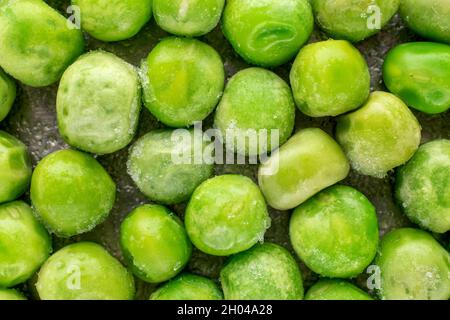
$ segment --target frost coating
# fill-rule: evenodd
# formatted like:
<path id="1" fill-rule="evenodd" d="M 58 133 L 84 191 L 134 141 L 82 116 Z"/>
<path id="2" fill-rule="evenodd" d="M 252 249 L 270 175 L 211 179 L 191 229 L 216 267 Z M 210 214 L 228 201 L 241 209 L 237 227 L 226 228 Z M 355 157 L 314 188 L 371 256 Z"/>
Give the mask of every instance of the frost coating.
<path id="1" fill-rule="evenodd" d="M 16 97 L 16 86 L 12 79 L 10 79 L 0 68 L 0 123 L 7 116 L 13 104 Z"/>
<path id="2" fill-rule="evenodd" d="M 368 294 L 359 288 L 352 284 L 346 281 L 340 280 L 332 280 L 325 279 L 319 281 L 310 288 L 305 296 L 305 300 L 340 300 L 338 301 L 347 300 L 374 300 Z"/>

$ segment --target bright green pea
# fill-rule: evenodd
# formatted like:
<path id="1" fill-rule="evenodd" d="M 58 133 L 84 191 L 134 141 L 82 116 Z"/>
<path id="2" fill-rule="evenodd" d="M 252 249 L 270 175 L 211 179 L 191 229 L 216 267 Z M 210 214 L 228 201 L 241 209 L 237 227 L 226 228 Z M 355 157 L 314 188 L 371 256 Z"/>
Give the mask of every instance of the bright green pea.
<path id="1" fill-rule="evenodd" d="M 211 31 L 218 23 L 220 19 L 225 2 L 225 0 L 173 0 L 169 1 L 165 0 L 153 0 L 153 8 L 155 20 L 160 27 L 166 31 L 177 35 L 194 37 L 203 35 Z"/>
<path id="2" fill-rule="evenodd" d="M 281 65 L 292 59 L 309 38 L 313 30 L 313 17 L 311 8 L 307 0 L 261 0 L 257 1 L 251 0 L 227 0 L 223 16 L 223 32 L 232 45 L 235 51 L 243 58 L 250 63 L 266 67 L 273 67 Z"/>
<path id="3" fill-rule="evenodd" d="M 101 246 L 95 243 L 89 242 L 81 242 L 69 245 L 59 250 L 48 259 L 39 272 L 36 287 L 39 297 L 43 300 L 133 300 L 135 292 L 134 279 L 124 266 Z"/>
<path id="4" fill-rule="evenodd" d="M 134 274 L 143 280 L 152 283 L 157 283 L 165 281 L 177 275 L 185 266 L 189 260 L 192 251 L 192 247 L 185 230 L 180 220 L 171 212 L 167 208 L 157 205 L 144 205 L 135 209 L 126 217 L 121 226 L 120 233 L 120 240 L 123 253 L 126 258 L 132 267 Z"/>
<path id="5" fill-rule="evenodd" d="M 408 105 L 413 108 L 426 113 L 431 114 L 441 113 L 447 111 L 450 107 L 450 46 L 443 44 L 426 42 L 411 43 L 401 44 L 390 51 L 386 57 L 383 67 L 383 73 L 384 81 L 389 90 L 398 96 Z"/>
<path id="6" fill-rule="evenodd" d="M 401 0 L 399 13 L 410 29 L 423 37 L 450 44 L 450 2 L 447 0 Z"/>
<path id="7" fill-rule="evenodd" d="M 105 220 L 114 205 L 116 189 L 115 184 L 102 166 L 92 156 L 73 150 L 61 150 L 46 156 L 36 167 L 32 177 L 31 186 L 31 198 L 35 211 L 49 230 L 61 237 L 69 237 L 89 231 Z"/>
<path id="8" fill-rule="evenodd" d="M 450 140 L 441 139 L 433 141 L 422 145 L 410 161 L 397 172 L 395 194 L 398 201 L 404 211 L 411 220 L 425 228 L 437 233 L 444 233 L 450 230 Z"/>
<path id="9" fill-rule="evenodd" d="M 206 145 L 202 138 L 204 136 L 196 134 L 193 130 L 184 130 L 180 131 L 168 130 L 155 130 L 143 136 L 135 143 L 131 149 L 127 165 L 129 174 L 140 190 L 150 199 L 157 202 L 165 204 L 175 204 L 187 201 L 197 186 L 210 177 L 213 173 L 214 167 L 210 158 L 206 159 L 202 158 L 204 154 Z"/>
<path id="10" fill-rule="evenodd" d="M 160 42 L 150 53 L 148 57 L 142 64 L 141 76 L 143 87 L 145 105 L 156 118 L 167 126 L 176 127 L 186 127 L 204 119 L 214 110 L 222 94 L 225 79 L 223 62 L 217 52 L 211 46 L 194 39 L 170 37 Z"/>
<path id="11" fill-rule="evenodd" d="M 295 107 L 290 87 L 283 80 L 274 73 L 260 68 L 250 68 L 239 72 L 231 78 L 228 83 L 221 101 L 216 111 L 215 120 L 215 125 L 220 131 L 224 141 L 232 141 L 233 149 L 239 153 L 255 155 L 270 151 L 282 144 L 290 137 L 294 128 L 295 112 Z"/>
<path id="12" fill-rule="evenodd" d="M 330 40 L 307 45 L 301 50 L 295 61 L 291 70 L 290 78 L 295 100 L 298 107 L 302 112 L 312 117 L 335 116 L 355 109 L 362 105 L 368 97 L 370 92 L 370 75 L 368 66 L 364 58 L 359 51 L 348 42 L 340 40 Z"/>
<path id="13" fill-rule="evenodd" d="M 123 148 L 132 140 L 137 127 L 141 105 L 141 91 L 139 79 L 136 69 L 124 61 L 110 53 L 99 51 L 94 51 L 81 57 L 67 69 L 62 78 L 58 89 L 57 102 L 57 112 L 58 124 L 60 133 L 67 143 L 79 149 L 89 152 L 100 154 L 112 153 Z"/>
<path id="14" fill-rule="evenodd" d="M 270 243 L 266 243 L 257 245 L 246 251 L 233 256 L 229 259 L 221 271 L 220 278 L 225 298 L 228 300 L 302 300 L 304 292 L 302 278 L 300 271 L 296 262 L 289 252 L 281 246 Z"/>
<path id="15" fill-rule="evenodd" d="M 272 154 L 268 161 L 262 164 L 259 169 L 258 175 L 259 185 L 269 205 L 278 210 L 289 210 L 299 205 L 318 192 L 344 179 L 348 174 L 350 167 L 347 159 L 338 144 L 328 135 L 320 129 L 316 128 L 309 128 L 300 131 L 278 150 Z"/>
<path id="16" fill-rule="evenodd" d="M 392 94 L 384 92 L 373 92 L 363 107 L 354 112 L 339 118 L 336 131 L 337 140 L 342 146 L 354 169 L 359 173 L 379 178 L 385 177 L 387 172 L 407 162 L 413 155 L 419 146 L 421 138 L 421 126 L 413 114 L 401 100 Z"/>
<path id="17" fill-rule="evenodd" d="M 320 280 L 309 289 L 305 297 L 305 300 L 374 300 L 368 294 L 354 285 L 346 281 L 340 280 Z"/>
<path id="18" fill-rule="evenodd" d="M 185 273 L 170 281 L 158 289 L 150 296 L 150 300 L 222 300 L 223 296 L 221 291 L 213 281 L 207 278 L 191 274 Z"/>
<path id="19" fill-rule="evenodd" d="M 137 34 L 144 25 L 150 20 L 152 12 L 152 0 L 71 0 L 72 4 L 79 7 L 81 15 L 81 28 L 97 39 L 104 41 L 115 41 L 124 40 L 132 37 Z"/>
<path id="20" fill-rule="evenodd" d="M 450 254 L 429 234 L 421 230 L 405 228 L 395 230 L 389 233 L 382 239 L 376 263 L 380 269 L 381 282 L 380 297 L 384 300 L 448 300 L 450 297 Z"/>
<path id="21" fill-rule="evenodd" d="M 319 193 L 295 209 L 290 221 L 289 229 L 291 242 L 296 252 L 301 259 L 311 270 L 325 277 L 340 278 L 349 278 L 359 276 L 375 257 L 378 244 L 378 226 L 375 208 L 365 196 L 355 189 L 345 186 L 333 186 Z"/>
<path id="22" fill-rule="evenodd" d="M 11 287 L 21 283 L 29 279 L 45 261 L 51 253 L 52 249 L 51 240 L 46 230 L 35 218 L 31 209 L 27 204 L 21 201 L 16 201 L 0 205 L 0 287 Z"/>
<path id="23" fill-rule="evenodd" d="M 0 203 L 15 200 L 25 192 L 29 185 L 32 171 L 31 162 L 27 148 L 21 141 L 3 131 L 0 131 Z"/>
<path id="24" fill-rule="evenodd" d="M 11 79 L 0 69 L 0 123 L 7 116 L 13 104 L 16 97 L 16 86 L 13 80 Z"/>
<path id="25" fill-rule="evenodd" d="M 0 301 L 11 300 L 27 300 L 22 294 L 17 291 L 13 289 L 0 289 Z"/>
<path id="26" fill-rule="evenodd" d="M 249 178 L 239 175 L 223 175 L 215 177 L 204 182 L 195 190 L 186 209 L 185 222 L 188 234 L 192 242 L 199 250 L 212 255 L 225 256 L 237 253 L 248 249 L 263 239 L 265 231 L 271 225 L 265 201 L 258 187 Z"/>
<path id="27" fill-rule="evenodd" d="M 342 0 L 338 1 L 322 0 L 310 0 L 317 23 L 322 29 L 332 37 L 336 39 L 343 39 L 355 42 L 363 40 L 379 32 L 389 21 L 395 14 L 399 7 L 400 0 Z"/>
<path id="28" fill-rule="evenodd" d="M 5 0 L 0 2 L 0 42 L 2 46 L 0 53 L 0 66 L 9 74 L 25 84 L 35 87 L 46 86 L 58 81 L 65 69 L 82 53 L 84 47 L 84 41 L 82 33 L 64 17 L 41 0 Z"/>

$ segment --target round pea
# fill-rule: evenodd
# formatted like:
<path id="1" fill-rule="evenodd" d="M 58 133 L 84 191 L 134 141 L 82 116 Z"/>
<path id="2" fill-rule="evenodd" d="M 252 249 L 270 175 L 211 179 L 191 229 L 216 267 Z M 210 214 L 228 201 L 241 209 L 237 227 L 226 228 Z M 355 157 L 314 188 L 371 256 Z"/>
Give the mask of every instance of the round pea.
<path id="1" fill-rule="evenodd" d="M 185 218 L 186 229 L 192 242 L 199 250 L 212 255 L 225 256 L 237 253 L 248 249 L 259 241 L 263 240 L 264 234 L 270 224 L 270 220 L 265 201 L 258 187 L 249 178 L 239 175 L 222 175 L 210 179 L 202 183 L 194 192 L 187 206 Z"/>
<path id="2" fill-rule="evenodd" d="M 11 109 L 12 106 L 16 97 L 16 86 L 13 80 L 11 79 L 0 69 L 0 122 L 5 119 Z"/>
<path id="3" fill-rule="evenodd" d="M 166 208 L 158 205 L 144 205 L 135 209 L 126 217 L 121 226 L 120 231 L 120 240 L 123 253 L 125 257 L 132 267 L 134 274 L 143 280 L 152 283 L 157 283 L 165 281 L 175 276 L 182 270 L 189 260 L 191 253 L 192 247 L 185 230 L 180 220 Z"/>
<path id="4" fill-rule="evenodd" d="M 291 70 L 290 77 L 292 88 L 297 106 L 305 114 L 313 117 L 334 116 L 356 109 L 364 103 L 370 94 L 370 75 L 368 66 L 364 58 L 359 51 L 348 42 L 340 40 L 329 40 L 308 45 L 301 50 L 295 61 Z"/>
<path id="5" fill-rule="evenodd" d="M 155 20 L 160 27 L 166 31 L 176 35 L 194 37 L 203 35 L 209 32 L 216 27 L 220 19 L 225 2 L 225 0 L 174 0 L 170 1 L 164 0 L 153 0 L 153 7 Z"/>
<path id="6" fill-rule="evenodd" d="M 13 300 L 27 300 L 22 294 L 17 291 L 13 289 L 0 289 L 0 301 Z"/>
<path id="7" fill-rule="evenodd" d="M 137 34 L 144 25 L 150 20 L 152 12 L 152 0 L 72 0 L 72 5 L 78 6 L 81 14 L 81 28 L 97 39 L 104 41 L 115 41 L 124 40 L 132 37 Z"/>
<path id="8" fill-rule="evenodd" d="M 150 296 L 150 300 L 222 300 L 223 296 L 221 291 L 213 281 L 207 278 L 191 274 L 185 273 L 170 281 L 157 290 Z"/>
<path id="9" fill-rule="evenodd" d="M 22 201 L 16 201 L 0 205 L 0 288 L 5 287 L 11 287 L 26 281 L 30 278 L 45 261 L 51 253 L 52 247 L 51 240 L 45 228 L 36 220 L 30 207 Z"/>
<path id="10" fill-rule="evenodd" d="M 223 16 L 223 32 L 237 53 L 249 63 L 266 67 L 273 67 L 281 65 L 292 59 L 309 38 L 313 30 L 313 17 L 311 8 L 307 0 L 262 0 L 258 1 L 250 0 L 227 0 Z"/>
<path id="11" fill-rule="evenodd" d="M 289 210 L 299 205 L 318 192 L 344 179 L 348 174 L 350 167 L 347 159 L 338 144 L 328 135 L 320 129 L 314 128 L 309 128 L 300 131 L 278 150 L 272 154 L 268 161 L 267 161 L 260 166 L 258 174 L 259 185 L 266 199 L 271 207 L 280 210 Z"/>
<path id="12" fill-rule="evenodd" d="M 89 231 L 105 220 L 114 205 L 116 189 L 115 184 L 102 166 L 92 156 L 73 150 L 61 150 L 46 156 L 36 167 L 32 177 L 31 188 L 31 199 L 36 212 L 47 228 L 60 237 L 69 237 Z"/>
<path id="13" fill-rule="evenodd" d="M 380 297 L 385 300 L 448 300 L 450 297 L 450 254 L 430 235 L 423 231 L 415 229 L 404 228 L 395 230 L 385 235 L 381 242 L 379 253 L 376 264 L 380 267 L 381 282 Z"/>
<path id="14" fill-rule="evenodd" d="M 224 294 L 226 300 L 302 300 L 304 292 L 302 278 L 300 271 L 296 262 L 289 252 L 281 246 L 270 243 L 266 243 L 255 246 L 251 249 L 233 256 L 229 259 L 219 274 Z"/>
<path id="15" fill-rule="evenodd" d="M 225 79 L 223 62 L 217 52 L 211 46 L 194 39 L 170 37 L 160 42 L 150 53 L 147 59 L 143 62 L 141 74 L 142 79 L 145 105 L 156 118 L 167 126 L 176 127 L 186 127 L 204 119 L 214 110 L 222 94 Z"/>
<path id="16" fill-rule="evenodd" d="M 29 185 L 32 173 L 31 162 L 27 148 L 22 142 L 11 135 L 3 131 L 0 131 L 0 203 L 14 200 L 21 196 L 25 192 Z"/>
<path id="17" fill-rule="evenodd" d="M 368 294 L 354 285 L 346 281 L 340 280 L 329 280 L 325 279 L 318 282 L 311 287 L 306 294 L 305 300 L 374 300 Z"/>
<path id="18" fill-rule="evenodd" d="M 392 94 L 384 92 L 373 92 L 365 105 L 356 111 L 339 118 L 336 131 L 337 140 L 342 146 L 354 169 L 359 173 L 379 178 L 385 177 L 387 172 L 407 162 L 413 155 L 419 146 L 421 138 L 421 126 L 413 114 L 401 100 Z"/>
<path id="19" fill-rule="evenodd" d="M 450 107 L 450 65 L 450 46 L 443 44 L 427 42 L 417 42 L 415 43 L 408 43 L 400 45 L 391 50 L 386 57 L 383 67 L 383 75 L 385 84 L 391 92 L 398 96 L 408 105 L 413 108 L 426 113 L 431 114 L 441 113 L 447 111 Z"/>
<path id="20" fill-rule="evenodd" d="M 69 245 L 59 250 L 48 259 L 39 272 L 36 287 L 38 293 L 41 300 L 130 300 L 134 298 L 135 289 L 133 277 L 121 263 L 112 256 L 101 246 L 95 243 L 89 242 L 81 242 Z"/>
<path id="21" fill-rule="evenodd" d="M 295 112 L 295 107 L 290 87 L 283 80 L 274 73 L 260 68 L 250 68 L 239 72 L 231 78 L 228 83 L 221 101 L 216 111 L 215 120 L 215 125 L 220 131 L 224 141 L 231 142 L 232 146 L 227 147 L 243 154 L 257 155 L 275 149 L 289 138 L 294 128 Z"/>
<path id="22" fill-rule="evenodd" d="M 65 69 L 84 51 L 84 41 L 82 33 L 64 17 L 41 0 L 5 0 L 0 3 L 0 42 L 2 46 L 0 53 L 0 66 L 10 75 L 27 85 L 35 87 L 42 87 L 58 81 Z"/>
<path id="23" fill-rule="evenodd" d="M 112 153 L 125 147 L 132 139 L 135 133 L 138 122 L 141 104 L 141 92 L 139 79 L 136 69 L 119 58 L 110 53 L 99 51 L 94 51 L 81 57 L 67 69 L 62 78 L 58 89 L 57 100 L 57 112 L 58 124 L 60 133 L 67 143 L 79 149 L 89 152 L 100 154 Z"/>
<path id="24" fill-rule="evenodd" d="M 450 140 L 441 139 L 433 141 L 422 145 L 410 161 L 397 172 L 395 194 L 398 201 L 404 211 L 411 220 L 425 228 L 437 233 L 444 233 L 450 230 Z"/>

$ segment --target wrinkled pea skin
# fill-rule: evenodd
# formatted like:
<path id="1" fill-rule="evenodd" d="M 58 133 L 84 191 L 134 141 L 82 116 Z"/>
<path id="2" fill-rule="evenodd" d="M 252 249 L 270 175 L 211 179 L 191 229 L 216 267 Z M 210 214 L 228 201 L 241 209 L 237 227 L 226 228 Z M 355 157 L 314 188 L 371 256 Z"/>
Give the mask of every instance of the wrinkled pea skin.
<path id="1" fill-rule="evenodd" d="M 0 69 L 0 122 L 5 119 L 11 109 L 12 106 L 16 97 L 16 86 L 13 80 Z"/>
<path id="2" fill-rule="evenodd" d="M 0 3 L 0 42 L 2 46 L 0 53 L 0 66 L 9 74 L 23 83 L 33 87 L 42 87 L 58 81 L 65 69 L 84 51 L 84 40 L 81 31 L 75 28 L 69 28 L 67 19 L 50 7 L 42 0 L 5 0 Z"/>
<path id="3" fill-rule="evenodd" d="M 0 289 L 0 301 L 4 301 L 11 300 L 11 301 L 16 300 L 27 300 L 21 293 L 13 289 Z"/>
<path id="4" fill-rule="evenodd" d="M 347 300 L 372 300 L 374 299 L 365 292 L 351 283 L 341 280 L 326 280 L 321 280 L 312 286 L 308 291 L 305 297 L 305 300 L 340 300 L 338 301 Z"/>
<path id="5" fill-rule="evenodd" d="M 418 42 L 414 43 L 408 43 L 400 45 L 391 50 L 386 57 L 383 67 L 383 77 L 386 85 L 390 91 L 400 97 L 408 106 L 428 114 L 435 114 L 447 111 L 450 107 L 450 46 L 443 44 L 427 42 Z"/>

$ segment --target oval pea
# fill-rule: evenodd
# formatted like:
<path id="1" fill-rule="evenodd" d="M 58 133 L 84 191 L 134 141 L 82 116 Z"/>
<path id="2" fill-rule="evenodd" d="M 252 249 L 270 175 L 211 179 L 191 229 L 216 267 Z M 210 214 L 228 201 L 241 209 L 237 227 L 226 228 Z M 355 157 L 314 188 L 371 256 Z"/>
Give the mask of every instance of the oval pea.
<path id="1" fill-rule="evenodd" d="M 0 122 L 5 119 L 10 111 L 16 97 L 16 86 L 13 80 L 0 69 Z"/>
<path id="2" fill-rule="evenodd" d="M 324 279 L 319 281 L 310 288 L 305 296 L 305 300 L 369 300 L 373 300 L 373 298 L 365 292 L 359 288 L 352 284 L 346 281 L 334 279 Z"/>

